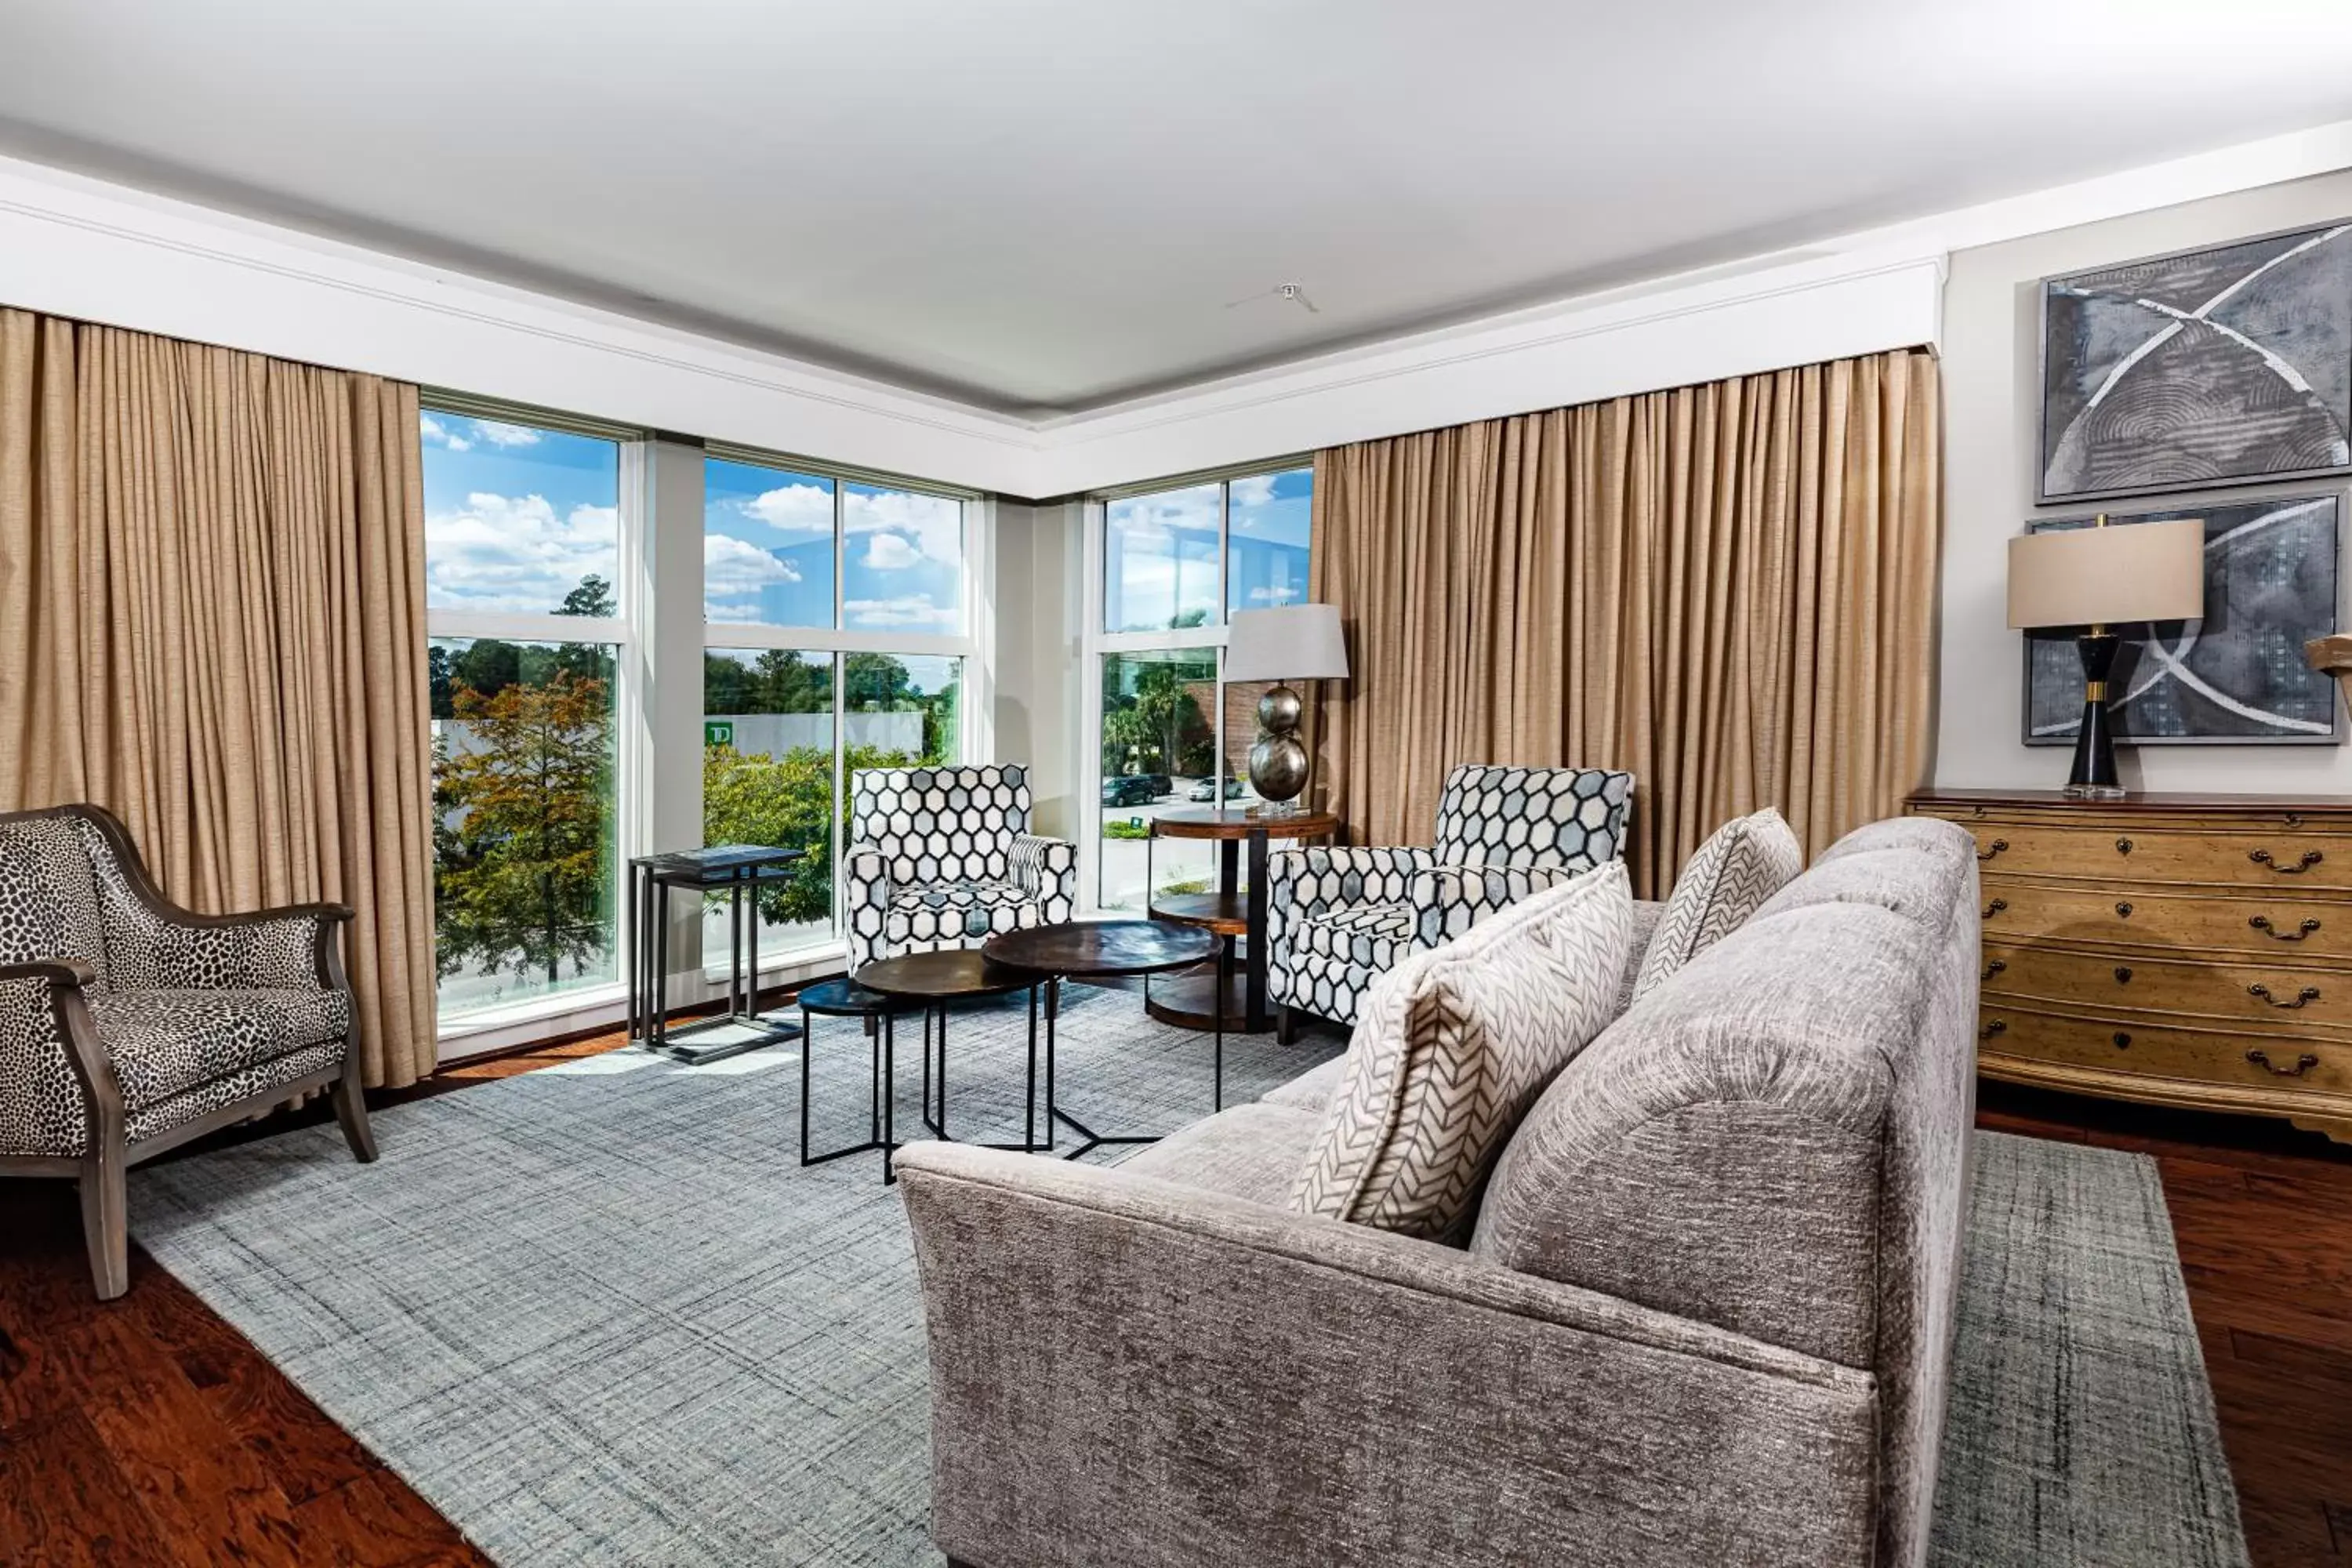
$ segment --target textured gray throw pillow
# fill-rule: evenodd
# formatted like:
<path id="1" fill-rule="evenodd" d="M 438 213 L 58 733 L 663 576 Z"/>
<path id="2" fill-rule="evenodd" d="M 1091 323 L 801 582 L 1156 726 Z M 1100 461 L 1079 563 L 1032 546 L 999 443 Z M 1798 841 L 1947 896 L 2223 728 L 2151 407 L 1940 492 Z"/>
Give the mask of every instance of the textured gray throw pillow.
<path id="1" fill-rule="evenodd" d="M 1448 944 L 1410 957 L 1374 982 L 1363 1001 L 1341 1079 L 1290 1197 L 1291 1209 L 1430 1238 L 1454 1238 L 1465 1229 L 1482 1183 L 1522 1116 L 1557 1072 L 1610 1022 L 1631 952 L 1632 901 L 1625 867 L 1616 861 L 1514 904 Z"/>
<path id="2" fill-rule="evenodd" d="M 1803 871 L 1803 851 L 1795 836 L 1776 809 L 1768 808 L 1725 824 L 1693 854 L 1670 895 L 1641 964 L 1633 996 L 1637 1001 L 1706 948 L 1743 925 L 1765 902 Z"/>

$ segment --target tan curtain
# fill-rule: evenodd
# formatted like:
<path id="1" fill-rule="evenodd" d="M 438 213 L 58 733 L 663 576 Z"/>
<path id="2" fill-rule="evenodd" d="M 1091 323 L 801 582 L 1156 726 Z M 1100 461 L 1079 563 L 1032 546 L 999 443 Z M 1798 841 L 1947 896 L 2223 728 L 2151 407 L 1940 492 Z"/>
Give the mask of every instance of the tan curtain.
<path id="1" fill-rule="evenodd" d="M 0 310 L 0 812 L 89 800 L 117 812 L 170 895 L 207 913 L 325 898 L 356 909 L 347 947 L 370 1085 L 411 1083 L 436 1063 L 421 468 L 415 387 L 279 360 L 12 310 Z"/>
<path id="2" fill-rule="evenodd" d="M 1856 825 L 1895 812 L 1928 763 L 1940 511 L 1938 376 L 1932 354 L 1912 350 L 1328 449 L 1315 459 L 1312 597 L 1341 606 L 1349 628 L 1352 680 L 1325 683 L 1318 770 L 1328 801 L 1360 844 L 1427 842 L 1445 772 L 1457 763 L 1619 766 L 1638 774 L 1630 869 L 1644 896 L 1663 896 L 1689 853 L 1723 820 L 1771 805 L 1814 851 Z"/>

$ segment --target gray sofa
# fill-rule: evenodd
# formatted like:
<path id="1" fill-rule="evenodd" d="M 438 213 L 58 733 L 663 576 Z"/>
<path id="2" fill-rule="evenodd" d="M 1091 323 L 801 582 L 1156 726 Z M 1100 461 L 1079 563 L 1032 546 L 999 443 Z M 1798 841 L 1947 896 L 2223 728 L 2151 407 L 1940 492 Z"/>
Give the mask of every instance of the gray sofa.
<path id="1" fill-rule="evenodd" d="M 1972 842 L 1952 825 L 1910 819 L 1874 824 L 1842 840 L 1748 922 L 1634 1005 L 1561 1072 L 1516 1132 L 1489 1184 L 1466 1251 L 1286 1211 L 1283 1205 L 1337 1075 L 1328 1067 L 1106 1169 L 952 1144 L 915 1144 L 898 1157 L 926 1298 L 932 1376 L 935 1538 L 952 1561 L 986 1567 L 1281 1564 L 1916 1565 L 1926 1557 L 1957 1281 L 1973 1087 L 1979 926 Z"/>

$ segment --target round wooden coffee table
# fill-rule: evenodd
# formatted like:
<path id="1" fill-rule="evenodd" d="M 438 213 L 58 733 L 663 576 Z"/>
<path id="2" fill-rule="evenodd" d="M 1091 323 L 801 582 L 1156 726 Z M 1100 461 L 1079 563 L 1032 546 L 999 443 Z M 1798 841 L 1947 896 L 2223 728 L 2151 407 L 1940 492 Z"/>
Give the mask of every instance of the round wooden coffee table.
<path id="1" fill-rule="evenodd" d="M 1148 910 L 1152 918 L 1201 927 L 1230 939 L 1214 976 L 1188 977 L 1147 994 L 1146 1009 L 1155 1019 L 1181 1027 L 1260 1034 L 1272 1026 L 1266 1005 L 1266 942 L 1269 840 L 1332 839 L 1340 822 L 1330 813 L 1306 811 L 1258 815 L 1242 808 L 1211 807 L 1169 809 L 1151 819 L 1152 838 L 1207 839 L 1219 844 L 1220 870 L 1217 892 L 1160 896 L 1151 899 Z M 1241 886 L 1241 853 L 1247 846 L 1247 887 Z M 1149 888 L 1151 865 L 1148 845 L 1146 876 Z"/>
<path id="2" fill-rule="evenodd" d="M 1159 920 L 1050 923 L 990 937 L 980 951 L 983 956 L 1043 979 L 1046 988 L 1046 1098 L 1049 1148 L 1055 1120 L 1069 1126 L 1084 1142 L 1066 1157 L 1074 1160 L 1101 1145 L 1150 1143 L 1165 1134 L 1100 1134 L 1058 1108 L 1055 1087 L 1055 1032 L 1062 980 L 1092 981 L 1144 977 L 1192 968 L 1215 961 L 1226 946 L 1222 936 L 1208 929 Z M 1214 1110 L 1222 1110 L 1223 1028 L 1214 1023 Z"/>
<path id="3" fill-rule="evenodd" d="M 954 1003 L 999 996 L 1026 989 L 1030 995 L 1025 1131 L 1023 1142 L 982 1145 L 1029 1152 L 1051 1146 L 1036 1142 L 1036 1106 L 1038 990 L 1047 978 L 1037 972 L 996 962 L 977 950 L 948 949 L 909 954 L 866 964 L 850 977 L 857 986 L 910 1010 L 919 1007 L 924 1016 L 925 1035 L 922 1118 L 926 1127 L 940 1139 L 947 1141 L 947 1050 L 949 1009 Z M 899 1143 L 894 1137 L 889 1084 L 895 1065 L 895 1008 L 882 1012 L 884 1084 L 881 1132 L 886 1184 L 896 1182 L 892 1161 Z M 932 1102 L 934 1037 L 937 1050 L 937 1116 Z M 1049 1082 L 1048 1138 L 1051 1132 Z"/>

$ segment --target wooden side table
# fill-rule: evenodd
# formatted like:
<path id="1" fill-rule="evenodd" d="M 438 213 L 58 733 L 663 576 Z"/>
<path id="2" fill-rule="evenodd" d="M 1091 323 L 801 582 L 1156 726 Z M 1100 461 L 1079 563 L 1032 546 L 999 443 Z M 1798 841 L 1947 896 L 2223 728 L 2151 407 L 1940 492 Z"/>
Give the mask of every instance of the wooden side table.
<path id="1" fill-rule="evenodd" d="M 1213 975 L 1158 981 L 1145 996 L 1150 1016 L 1178 1027 L 1255 1034 L 1273 1027 L 1266 1000 L 1267 858 L 1269 840 L 1331 840 L 1339 829 L 1339 818 L 1328 813 L 1306 811 L 1259 816 L 1235 806 L 1171 809 L 1152 819 L 1152 837 L 1147 846 L 1147 889 L 1151 886 L 1150 846 L 1161 837 L 1217 841 L 1220 867 L 1217 892 L 1152 897 L 1148 910 L 1153 918 L 1206 929 L 1226 938 Z M 1247 846 L 1247 889 L 1241 885 L 1241 855 Z"/>

